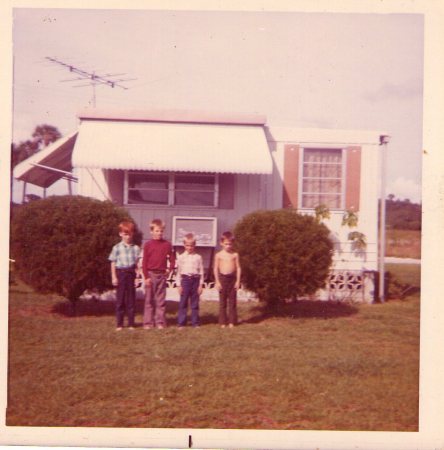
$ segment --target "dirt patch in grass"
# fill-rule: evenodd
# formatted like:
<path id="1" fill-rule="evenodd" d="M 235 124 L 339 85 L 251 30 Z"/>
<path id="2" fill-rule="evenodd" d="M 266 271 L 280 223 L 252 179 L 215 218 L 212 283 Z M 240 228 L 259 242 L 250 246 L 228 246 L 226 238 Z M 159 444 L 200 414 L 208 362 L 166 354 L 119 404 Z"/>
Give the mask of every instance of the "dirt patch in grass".
<path id="1" fill-rule="evenodd" d="M 393 257 L 421 259 L 421 231 L 417 230 L 404 230 L 388 229 L 386 232 L 386 256 Z"/>

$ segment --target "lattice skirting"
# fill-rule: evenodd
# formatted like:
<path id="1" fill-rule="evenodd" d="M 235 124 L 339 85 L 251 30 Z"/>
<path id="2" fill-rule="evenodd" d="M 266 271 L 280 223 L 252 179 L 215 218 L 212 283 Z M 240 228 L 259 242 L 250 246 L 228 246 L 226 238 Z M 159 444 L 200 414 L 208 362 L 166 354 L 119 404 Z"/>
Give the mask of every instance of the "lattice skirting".
<path id="1" fill-rule="evenodd" d="M 315 300 L 348 302 L 363 302 L 370 303 L 374 301 L 376 271 L 332 270 L 330 274 L 325 288 L 308 297 L 308 299 Z M 203 292 L 201 296 L 201 300 L 218 300 L 218 293 L 214 287 L 214 282 L 205 282 Z M 175 280 L 171 278 L 167 283 L 167 300 L 174 301 L 179 301 L 179 296 Z M 243 289 L 239 289 L 237 297 L 239 301 L 256 301 L 257 299 L 254 293 Z M 94 297 L 106 300 L 115 300 L 115 290 L 104 293 L 100 295 L 94 295 Z M 142 287 L 137 290 L 137 299 L 144 299 L 144 291 Z M 91 298 L 92 294 L 86 294 L 82 298 Z"/>
<path id="2" fill-rule="evenodd" d="M 310 297 L 310 299 L 317 300 L 363 302 L 371 303 L 374 299 L 375 285 L 375 271 L 349 270 L 332 270 L 330 274 L 325 288 Z M 205 282 L 204 289 L 201 299 L 205 300 L 218 300 L 218 294 L 214 287 L 214 282 Z M 240 288 L 238 292 L 238 300 L 243 301 L 243 300 L 250 301 L 256 299 L 255 293 Z M 175 280 L 171 279 L 168 282 L 168 291 L 171 297 L 179 297 L 173 292 L 177 292 Z"/>
<path id="3" fill-rule="evenodd" d="M 342 301 L 365 302 L 371 303 L 374 299 L 375 287 L 375 272 L 373 271 L 332 270 L 326 285 L 326 288 L 317 294 L 321 300 Z"/>

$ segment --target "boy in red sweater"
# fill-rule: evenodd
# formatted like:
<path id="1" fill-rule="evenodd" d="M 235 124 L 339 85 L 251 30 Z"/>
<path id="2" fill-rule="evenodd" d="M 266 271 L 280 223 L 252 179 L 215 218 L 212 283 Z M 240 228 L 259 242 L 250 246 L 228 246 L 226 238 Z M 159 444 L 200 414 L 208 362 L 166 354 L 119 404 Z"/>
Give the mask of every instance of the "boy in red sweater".
<path id="1" fill-rule="evenodd" d="M 164 239 L 163 236 L 165 225 L 163 221 L 159 219 L 153 219 L 150 224 L 150 229 L 151 239 L 144 244 L 142 268 L 145 281 L 145 300 L 143 322 L 144 329 L 150 329 L 157 325 L 158 330 L 166 327 L 165 309 L 166 303 L 166 291 L 167 279 L 171 271 L 173 271 L 175 266 L 175 255 L 171 243 Z"/>

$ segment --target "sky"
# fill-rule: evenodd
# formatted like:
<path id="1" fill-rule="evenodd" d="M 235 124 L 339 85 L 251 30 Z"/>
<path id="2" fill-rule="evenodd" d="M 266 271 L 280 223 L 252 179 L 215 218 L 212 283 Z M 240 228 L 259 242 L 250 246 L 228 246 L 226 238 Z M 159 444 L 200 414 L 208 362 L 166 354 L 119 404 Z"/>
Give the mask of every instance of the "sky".
<path id="1" fill-rule="evenodd" d="M 222 11 L 134 10 L 114 9 L 104 10 L 17 8 L 13 14 L 13 143 L 29 139 L 36 125 L 46 123 L 57 127 L 63 135 L 76 131 L 78 125 L 77 112 L 93 104 L 93 87 L 77 81 L 65 81 L 77 78 L 65 68 L 45 59 L 52 57 L 86 71 L 98 74 L 123 74 L 114 77 L 134 79 L 120 83 L 129 89 L 97 85 L 95 92 L 96 107 L 107 110 L 136 109 L 183 109 L 264 114 L 269 125 L 282 126 L 371 130 L 389 134 L 392 138 L 388 147 L 386 193 L 415 202 L 421 202 L 421 178 L 423 91 L 424 21 L 422 14 L 382 13 L 364 14 L 261 11 Z M 58 182 L 48 193 L 65 193 L 65 182 Z M 20 202 L 22 190 L 19 183 L 14 184 L 14 199 Z M 26 191 L 42 195 L 41 188 Z"/>

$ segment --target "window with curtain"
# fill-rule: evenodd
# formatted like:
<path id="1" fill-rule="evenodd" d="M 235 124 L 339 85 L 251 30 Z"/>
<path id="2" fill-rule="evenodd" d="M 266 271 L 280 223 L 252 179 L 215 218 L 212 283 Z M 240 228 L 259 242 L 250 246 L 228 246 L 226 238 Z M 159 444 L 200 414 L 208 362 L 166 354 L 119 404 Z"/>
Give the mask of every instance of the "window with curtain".
<path id="1" fill-rule="evenodd" d="M 320 205 L 325 205 L 330 209 L 343 209 L 344 172 L 343 165 L 343 149 L 308 148 L 304 148 L 302 160 L 301 199 L 301 204 L 302 208 L 314 208 Z"/>
<path id="2" fill-rule="evenodd" d="M 130 171 L 126 173 L 127 179 L 127 204 L 142 204 L 159 205 L 182 206 L 198 206 L 217 207 L 218 179 L 217 174 L 190 173 L 154 172 Z"/>

